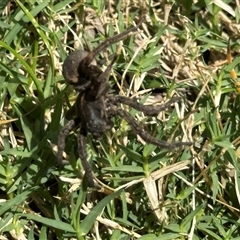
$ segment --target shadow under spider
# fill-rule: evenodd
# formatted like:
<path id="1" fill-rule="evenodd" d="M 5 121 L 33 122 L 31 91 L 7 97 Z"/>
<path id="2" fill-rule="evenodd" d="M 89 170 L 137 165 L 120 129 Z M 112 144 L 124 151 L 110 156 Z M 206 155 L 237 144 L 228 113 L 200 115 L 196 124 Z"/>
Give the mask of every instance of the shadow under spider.
<path id="1" fill-rule="evenodd" d="M 112 118 L 118 116 L 123 118 L 131 127 L 135 134 L 139 135 L 143 140 L 159 147 L 170 149 L 183 146 L 189 146 L 193 144 L 190 142 L 180 142 L 168 143 L 155 138 L 141 128 L 138 122 L 127 112 L 121 108 L 120 104 L 124 104 L 144 113 L 145 115 L 150 116 L 156 115 L 161 111 L 165 110 L 172 104 L 181 100 L 177 97 L 173 98 L 165 104 L 158 106 L 147 106 L 139 103 L 136 99 L 108 93 L 110 88 L 108 81 L 109 76 L 112 66 L 116 60 L 117 56 L 116 54 L 115 56 L 110 64 L 105 71 L 102 71 L 95 61 L 96 56 L 110 45 L 118 42 L 124 39 L 132 32 L 136 32 L 144 19 L 140 19 L 142 20 L 134 27 L 128 29 L 121 33 L 107 39 L 91 52 L 89 52 L 82 50 L 77 50 L 71 53 L 65 60 L 63 66 L 63 75 L 67 83 L 71 84 L 78 93 L 76 101 L 66 114 L 66 119 L 69 121 L 60 132 L 58 142 L 58 152 L 57 156 L 58 164 L 64 164 L 68 161 L 63 161 L 63 152 L 65 148 L 65 140 L 69 133 L 75 128 L 79 128 L 78 138 L 78 151 L 89 187 L 100 189 L 100 187 L 94 180 L 91 167 L 87 160 L 86 139 L 88 133 L 92 134 L 95 139 L 99 139 L 105 132 L 110 130 L 113 126 Z"/>

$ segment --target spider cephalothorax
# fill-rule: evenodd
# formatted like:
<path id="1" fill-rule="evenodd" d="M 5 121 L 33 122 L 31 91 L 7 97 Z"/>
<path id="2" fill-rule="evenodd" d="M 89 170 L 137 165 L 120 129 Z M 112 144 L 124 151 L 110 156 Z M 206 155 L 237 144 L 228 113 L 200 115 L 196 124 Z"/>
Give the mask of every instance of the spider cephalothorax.
<path id="1" fill-rule="evenodd" d="M 78 148 L 79 156 L 82 162 L 89 187 L 99 187 L 94 182 L 91 167 L 87 160 L 86 141 L 86 137 L 88 133 L 92 134 L 94 138 L 98 138 L 113 127 L 112 118 L 118 116 L 126 120 L 134 132 L 147 142 L 157 146 L 167 148 L 169 149 L 186 145 L 190 145 L 193 143 L 185 142 L 167 143 L 151 136 L 148 132 L 144 131 L 135 119 L 127 112 L 121 108 L 120 104 L 125 104 L 138 110 L 149 116 L 156 115 L 167 108 L 173 103 L 181 99 L 178 97 L 173 98 L 164 105 L 156 106 L 148 106 L 140 104 L 136 99 L 126 97 L 118 95 L 110 94 L 108 93 L 110 87 L 108 81 L 109 76 L 112 66 L 116 59 L 116 55 L 104 72 L 100 69 L 95 60 L 96 55 L 105 49 L 110 45 L 119 41 L 126 37 L 129 33 L 137 31 L 142 21 L 140 21 L 137 26 L 128 29 L 121 33 L 107 39 L 91 52 L 80 50 L 75 51 L 68 56 L 64 62 L 63 67 L 63 75 L 66 81 L 74 87 L 78 93 L 77 99 L 75 103 L 68 111 L 65 118 L 69 121 L 60 133 L 58 143 L 58 154 L 57 156 L 59 164 L 63 163 L 62 157 L 65 146 L 65 137 L 75 128 L 79 127 L 78 142 Z"/>

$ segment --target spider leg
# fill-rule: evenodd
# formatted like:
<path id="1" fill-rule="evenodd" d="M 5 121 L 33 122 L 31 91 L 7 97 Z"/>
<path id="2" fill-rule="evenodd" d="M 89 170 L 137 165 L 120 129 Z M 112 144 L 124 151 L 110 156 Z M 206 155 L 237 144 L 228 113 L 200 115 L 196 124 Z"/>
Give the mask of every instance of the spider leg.
<path id="1" fill-rule="evenodd" d="M 104 72 L 102 72 L 96 80 L 98 83 L 106 82 L 107 81 L 110 74 L 110 72 L 114 63 L 117 59 L 118 55 L 116 54 L 115 53 L 111 62 L 108 66 Z"/>
<path id="2" fill-rule="evenodd" d="M 96 56 L 97 55 L 105 49 L 110 45 L 118 42 L 122 40 L 126 37 L 127 37 L 129 33 L 137 31 L 139 26 L 141 25 L 144 19 L 145 18 L 141 18 L 141 19 L 138 24 L 134 27 L 127 29 L 121 33 L 118 34 L 112 37 L 107 38 L 104 42 L 103 42 L 96 48 L 91 52 L 82 60 L 83 64 L 83 65 L 88 66 L 93 60 Z"/>
<path id="3" fill-rule="evenodd" d="M 105 71 L 101 73 L 99 77 L 97 78 L 97 82 L 101 84 L 100 85 L 99 88 L 98 86 L 95 92 L 97 92 L 96 96 L 96 100 L 97 99 L 102 96 L 106 95 L 107 91 L 108 93 L 109 88 L 110 88 L 108 83 L 107 83 L 110 73 L 111 70 L 113 65 L 117 58 L 117 54 L 115 54 L 115 55 L 111 62 L 108 66 Z"/>
<path id="4" fill-rule="evenodd" d="M 174 103 L 179 101 L 182 99 L 179 97 L 175 97 L 171 99 L 166 103 L 161 105 L 152 106 L 148 105 L 144 105 L 138 102 L 137 101 L 137 100 L 133 98 L 129 98 L 124 96 L 121 96 L 117 95 L 119 96 L 109 97 L 109 98 L 117 104 L 120 103 L 122 103 L 131 107 L 132 107 L 137 110 L 140 111 L 149 116 L 156 115 L 160 112 L 167 109 L 169 107 Z"/>
<path id="5" fill-rule="evenodd" d="M 73 120 L 71 119 L 76 118 L 77 114 L 76 108 L 77 110 L 76 105 L 76 103 L 74 103 L 67 112 L 66 111 L 65 118 L 68 120 Z"/>
<path id="6" fill-rule="evenodd" d="M 62 129 L 59 134 L 58 142 L 58 146 L 57 161 L 58 165 L 63 165 L 68 163 L 68 161 L 64 160 L 63 159 L 63 155 L 62 157 L 65 147 L 65 140 L 69 133 L 77 126 L 77 122 L 76 119 L 72 119 L 74 120 L 70 120 Z"/>
<path id="7" fill-rule="evenodd" d="M 87 180 L 88 186 L 91 188 L 99 188 L 99 186 L 98 185 L 94 183 L 92 171 L 92 169 L 88 161 L 87 160 L 87 155 L 86 136 L 87 134 L 85 130 L 81 128 L 81 129 L 78 135 L 78 148 L 79 156 L 81 160 L 82 165 L 85 171 L 85 175 Z"/>
<path id="8" fill-rule="evenodd" d="M 190 142 L 178 142 L 170 143 L 163 141 L 157 139 L 151 136 L 148 132 L 144 131 L 140 125 L 137 122 L 134 117 L 133 117 L 127 112 L 121 109 L 117 109 L 116 111 L 117 115 L 118 115 L 125 119 L 127 122 L 131 127 L 135 133 L 135 134 L 139 135 L 142 139 L 148 143 L 150 143 L 155 145 L 159 147 L 167 148 L 168 149 L 172 149 L 178 147 L 185 146 L 183 145 L 190 146 L 194 143 Z"/>

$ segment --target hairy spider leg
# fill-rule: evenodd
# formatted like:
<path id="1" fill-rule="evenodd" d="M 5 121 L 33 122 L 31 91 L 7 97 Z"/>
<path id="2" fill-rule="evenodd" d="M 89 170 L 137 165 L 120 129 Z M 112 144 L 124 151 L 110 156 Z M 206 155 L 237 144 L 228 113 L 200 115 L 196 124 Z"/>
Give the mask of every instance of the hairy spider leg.
<path id="1" fill-rule="evenodd" d="M 92 187 L 99 188 L 99 187 L 96 183 L 95 185 L 93 178 L 92 169 L 90 165 L 87 160 L 86 141 L 86 132 L 82 127 L 77 137 L 78 141 L 78 151 L 85 173 L 89 188 L 90 187 Z M 62 129 L 59 134 L 58 143 L 58 148 L 57 159 L 58 165 L 64 165 L 68 164 L 68 161 L 63 160 L 63 154 L 65 147 L 65 142 L 66 138 L 73 129 L 78 126 L 80 121 L 78 117 L 74 119 L 70 120 L 69 121 Z M 67 115 L 71 109 L 71 113 L 75 108 L 75 104 L 68 110 Z"/>
<path id="2" fill-rule="evenodd" d="M 67 120 L 71 120 L 75 118 L 77 118 L 76 103 L 76 101 L 68 110 L 65 115 L 65 117 Z"/>
<path id="3" fill-rule="evenodd" d="M 82 129 L 81 129 L 77 137 L 78 141 L 78 148 L 79 156 L 81 160 L 85 173 L 89 188 L 90 187 L 99 187 L 94 182 L 93 178 L 92 169 L 90 165 L 87 160 L 86 141 L 86 132 Z M 59 165 L 63 165 L 68 164 L 68 161 L 63 160 L 63 155 L 62 157 L 65 147 L 65 140 L 68 135 L 79 123 L 79 119 L 75 118 L 77 119 L 71 120 L 63 127 L 63 128 L 60 132 L 58 140 L 58 147 L 57 160 Z"/>
<path id="4" fill-rule="evenodd" d="M 170 143 L 156 139 L 149 134 L 148 132 L 144 131 L 140 125 L 137 122 L 134 117 L 133 117 L 127 112 L 121 109 L 117 109 L 116 111 L 117 115 L 118 115 L 125 119 L 127 122 L 132 128 L 135 133 L 136 134 L 140 136 L 143 140 L 147 142 L 155 145 L 159 147 L 168 148 L 166 149 L 171 149 L 185 145 L 188 146 L 190 146 L 194 143 L 188 142 L 178 142 Z"/>
<path id="5" fill-rule="evenodd" d="M 117 104 L 117 103 L 121 103 L 129 106 L 132 107 L 137 110 L 140 111 L 149 116 L 156 115 L 160 112 L 165 110 L 169 107 L 174 103 L 179 101 L 182 99 L 179 97 L 175 97 L 171 99 L 166 103 L 161 105 L 152 106 L 148 105 L 144 105 L 138 102 L 137 101 L 137 100 L 133 98 L 129 98 L 124 96 L 121 96 L 117 95 L 119 96 L 109 97 L 109 98 Z"/>
<path id="6" fill-rule="evenodd" d="M 116 53 L 115 55 L 111 62 L 108 66 L 105 71 L 101 73 L 99 77 L 97 78 L 97 82 L 101 85 L 96 87 L 98 88 L 94 91 L 96 92 L 95 98 L 97 99 L 101 97 L 101 96 L 105 96 L 109 90 L 110 87 L 108 83 L 108 79 L 113 65 L 117 58 L 118 57 Z M 92 90 L 94 90 L 93 88 Z M 94 86 L 95 88 L 95 85 Z"/>
<path id="7" fill-rule="evenodd" d="M 82 64 L 85 66 L 89 66 L 93 60 L 96 56 L 110 45 L 111 45 L 120 41 L 127 37 L 129 33 L 137 31 L 139 26 L 141 25 L 144 19 L 142 17 L 141 19 L 135 27 L 130 27 L 132 28 L 127 29 L 121 33 L 118 34 L 112 37 L 107 38 L 104 42 L 103 42 L 91 52 L 83 59 L 81 64 Z"/>
<path id="8" fill-rule="evenodd" d="M 63 160 L 63 155 L 62 157 L 65 147 L 65 140 L 68 135 L 78 124 L 78 123 L 77 119 L 72 119 L 62 128 L 59 134 L 58 141 L 58 146 L 57 161 L 59 165 L 64 165 L 68 163 L 68 161 Z"/>
<path id="9" fill-rule="evenodd" d="M 96 186 L 93 179 L 92 169 L 90 165 L 87 160 L 87 156 L 86 135 L 87 135 L 86 131 L 82 128 L 81 127 L 80 133 L 78 135 L 78 148 L 79 156 L 81 160 L 82 165 L 85 171 L 85 175 L 87 180 L 88 186 L 92 188 Z"/>

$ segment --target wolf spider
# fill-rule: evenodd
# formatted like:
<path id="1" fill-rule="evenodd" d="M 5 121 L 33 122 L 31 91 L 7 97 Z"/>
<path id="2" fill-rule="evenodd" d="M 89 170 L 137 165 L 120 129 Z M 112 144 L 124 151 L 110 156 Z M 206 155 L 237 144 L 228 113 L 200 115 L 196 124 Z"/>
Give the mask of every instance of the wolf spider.
<path id="1" fill-rule="evenodd" d="M 118 95 L 110 94 L 108 92 L 110 88 L 108 80 L 111 69 L 117 57 L 116 54 L 110 64 L 105 71 L 101 70 L 95 61 L 95 57 L 109 46 L 122 40 L 132 32 L 136 32 L 142 21 L 140 21 L 136 26 L 128 29 L 121 33 L 107 39 L 91 52 L 89 52 L 82 50 L 77 50 L 71 53 L 65 60 L 63 66 L 63 75 L 65 79 L 69 84 L 73 85 L 78 94 L 76 101 L 72 107 L 67 112 L 65 117 L 69 121 L 60 132 L 58 143 L 58 152 L 57 156 L 58 164 L 66 163 L 62 158 L 65 145 L 65 140 L 69 133 L 75 128 L 80 128 L 77 138 L 78 146 L 78 151 L 85 173 L 87 181 L 89 187 L 99 187 L 94 181 L 91 167 L 87 161 L 86 140 L 87 134 L 90 133 L 97 139 L 101 137 L 106 131 L 110 130 L 113 126 L 112 118 L 116 116 L 122 117 L 131 127 L 133 131 L 145 141 L 160 147 L 171 149 L 185 145 L 189 146 L 193 144 L 189 142 L 182 142 L 168 143 L 152 137 L 148 132 L 144 131 L 135 119 L 129 113 L 122 109 L 120 105 L 123 104 L 127 105 L 149 116 L 156 115 L 167 108 L 172 104 L 180 100 L 180 98 L 178 97 L 173 98 L 163 105 L 157 106 L 148 106 L 140 104 L 136 99 L 126 97 Z"/>

